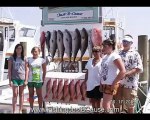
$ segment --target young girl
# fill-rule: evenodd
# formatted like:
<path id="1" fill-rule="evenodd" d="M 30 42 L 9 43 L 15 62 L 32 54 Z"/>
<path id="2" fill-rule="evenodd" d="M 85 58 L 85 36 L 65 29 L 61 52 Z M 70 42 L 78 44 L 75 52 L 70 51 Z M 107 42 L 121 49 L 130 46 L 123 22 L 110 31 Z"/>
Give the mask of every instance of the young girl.
<path id="1" fill-rule="evenodd" d="M 13 107 L 13 113 L 15 113 L 18 93 L 18 85 L 19 87 L 19 113 L 21 113 L 23 105 L 23 97 L 24 85 L 28 84 L 27 83 L 27 80 L 25 80 L 26 75 L 24 74 L 26 73 L 25 66 L 26 62 L 24 56 L 24 50 L 22 45 L 21 44 L 17 44 L 15 47 L 13 55 L 9 58 L 8 63 L 8 69 L 9 81 L 9 85 L 12 87 L 13 93 L 12 103 Z"/>
<path id="2" fill-rule="evenodd" d="M 28 58 L 27 64 L 28 63 L 26 66 L 27 69 L 29 69 L 28 77 L 28 81 L 29 97 L 30 106 L 31 110 L 30 108 L 31 112 L 30 110 L 31 113 L 33 109 L 34 99 L 34 88 L 36 88 L 36 93 L 38 97 L 39 110 L 43 109 L 42 108 L 42 102 L 43 104 L 42 97 L 42 87 L 44 80 L 45 82 L 46 68 L 46 61 L 42 58 L 39 57 L 40 52 L 40 48 L 38 47 L 33 47 L 31 51 L 31 52 L 33 56 L 33 57 Z"/>
<path id="3" fill-rule="evenodd" d="M 101 74 L 101 82 L 102 86 L 101 88 L 103 89 L 101 89 L 103 93 L 103 107 L 106 113 L 107 112 L 111 112 L 113 111 L 109 111 L 111 107 L 110 107 L 112 102 L 113 96 L 114 95 L 116 94 L 118 88 L 118 84 L 121 79 L 124 78 L 125 74 L 125 67 L 121 58 L 114 50 L 115 50 L 115 41 L 108 39 L 104 41 L 103 42 L 103 49 L 105 54 L 106 54 L 102 61 L 101 65 L 102 69 Z"/>
<path id="4" fill-rule="evenodd" d="M 99 112 L 98 109 L 100 109 L 100 104 L 102 96 L 103 98 L 103 93 L 99 91 L 100 83 L 100 79 L 101 63 L 102 59 L 101 57 L 102 53 L 102 49 L 98 46 L 93 47 L 93 51 L 92 49 L 93 55 L 94 57 L 88 60 L 88 61 L 86 65 L 87 72 L 86 73 L 85 78 L 87 85 L 87 97 L 89 98 L 93 108 L 94 112 L 94 113 L 98 113 Z"/>

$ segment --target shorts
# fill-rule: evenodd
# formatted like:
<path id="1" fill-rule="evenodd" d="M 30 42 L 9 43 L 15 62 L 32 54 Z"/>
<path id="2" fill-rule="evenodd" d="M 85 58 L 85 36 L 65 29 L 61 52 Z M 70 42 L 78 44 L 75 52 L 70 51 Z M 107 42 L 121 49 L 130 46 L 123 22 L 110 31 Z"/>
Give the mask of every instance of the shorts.
<path id="1" fill-rule="evenodd" d="M 43 82 L 38 83 L 34 82 L 28 82 L 28 87 L 31 88 L 35 88 L 33 87 L 38 88 L 42 88 L 43 84 Z"/>
<path id="2" fill-rule="evenodd" d="M 125 88 L 124 86 L 120 85 L 117 93 L 114 97 L 115 103 L 118 104 L 122 105 L 122 104 L 126 106 L 127 107 L 133 107 L 136 101 L 137 95 L 137 90 L 130 88 Z"/>
<path id="3" fill-rule="evenodd" d="M 12 79 L 13 85 L 16 86 L 20 86 L 24 85 L 24 80 L 18 79 Z"/>
<path id="4" fill-rule="evenodd" d="M 111 90 L 111 85 L 103 84 L 102 86 L 101 84 L 100 91 L 103 92 L 105 94 L 115 95 L 117 92 L 119 85 L 120 84 L 116 84 L 113 90 Z"/>
<path id="5" fill-rule="evenodd" d="M 99 87 L 101 86 L 96 86 L 93 90 L 89 91 L 86 92 L 88 98 L 100 99 L 103 98 L 103 93 L 99 91 Z"/>

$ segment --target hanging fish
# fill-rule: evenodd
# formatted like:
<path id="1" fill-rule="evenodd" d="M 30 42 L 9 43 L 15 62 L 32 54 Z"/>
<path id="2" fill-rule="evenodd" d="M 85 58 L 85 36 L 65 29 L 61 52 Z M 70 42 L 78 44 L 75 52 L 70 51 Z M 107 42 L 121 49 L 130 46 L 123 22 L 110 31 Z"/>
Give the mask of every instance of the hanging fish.
<path id="1" fill-rule="evenodd" d="M 72 37 L 70 33 L 67 29 L 65 29 L 64 34 L 63 41 L 65 49 L 65 53 L 66 53 L 69 59 L 68 66 L 67 64 L 66 69 L 69 69 L 69 66 L 71 62 L 72 50 Z"/>
<path id="2" fill-rule="evenodd" d="M 96 28 L 92 29 L 92 41 L 94 46 L 101 46 L 102 42 L 102 31 Z"/>
<path id="3" fill-rule="evenodd" d="M 52 59 L 52 61 L 54 61 L 54 57 L 57 49 L 57 34 L 56 30 L 53 30 L 53 31 L 50 41 L 50 51 Z"/>
<path id="4" fill-rule="evenodd" d="M 51 35 L 50 31 L 47 31 L 46 34 L 46 44 L 48 51 L 49 54 L 50 52 L 50 41 Z"/>
<path id="5" fill-rule="evenodd" d="M 88 39 L 88 47 L 89 57 L 92 58 L 92 51 L 93 47 L 92 36 L 92 30 L 89 30 Z"/>
<path id="6" fill-rule="evenodd" d="M 61 60 L 59 64 L 61 64 L 61 70 L 63 73 L 63 58 L 65 49 L 63 41 L 63 33 L 59 30 L 58 29 L 57 36 L 57 45 L 59 53 L 59 58 L 60 56 Z"/>
<path id="7" fill-rule="evenodd" d="M 42 32 L 41 33 L 40 42 L 42 54 L 42 58 L 45 58 L 45 44 L 46 40 L 45 33 L 44 31 Z"/>

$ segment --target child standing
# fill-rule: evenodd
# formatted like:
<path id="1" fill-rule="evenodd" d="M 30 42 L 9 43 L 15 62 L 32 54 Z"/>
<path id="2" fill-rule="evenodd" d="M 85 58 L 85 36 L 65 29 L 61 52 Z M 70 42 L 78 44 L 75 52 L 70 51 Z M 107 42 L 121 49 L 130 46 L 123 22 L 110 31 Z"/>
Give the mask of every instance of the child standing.
<path id="1" fill-rule="evenodd" d="M 40 52 L 40 48 L 38 47 L 33 47 L 31 51 L 31 52 L 33 56 L 33 57 L 28 58 L 27 64 L 28 63 L 26 66 L 27 69 L 29 69 L 28 76 L 28 83 L 29 95 L 30 109 L 30 113 L 32 109 L 33 111 L 34 97 L 34 88 L 36 89 L 36 93 L 38 97 L 39 110 L 43 109 L 42 108 L 42 102 L 43 104 L 42 95 L 42 86 L 45 80 L 46 70 L 46 61 L 42 58 L 39 57 Z"/>

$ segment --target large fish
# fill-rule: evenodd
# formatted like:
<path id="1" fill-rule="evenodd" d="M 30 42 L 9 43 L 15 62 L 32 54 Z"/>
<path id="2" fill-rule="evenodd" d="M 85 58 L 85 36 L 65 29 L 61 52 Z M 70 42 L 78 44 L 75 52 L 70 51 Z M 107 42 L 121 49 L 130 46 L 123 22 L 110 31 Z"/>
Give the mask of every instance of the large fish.
<path id="1" fill-rule="evenodd" d="M 48 50 L 48 54 L 50 51 L 50 41 L 51 35 L 50 31 L 47 31 L 46 34 L 46 45 Z"/>
<path id="2" fill-rule="evenodd" d="M 92 58 L 92 50 L 93 46 L 92 37 L 92 30 L 89 30 L 88 39 L 88 45 L 89 57 Z"/>
<path id="3" fill-rule="evenodd" d="M 92 41 L 94 46 L 100 46 L 102 43 L 102 31 L 96 28 L 93 28 L 92 31 Z"/>
<path id="4" fill-rule="evenodd" d="M 73 37 L 72 42 L 72 52 L 73 58 L 73 62 L 75 62 L 76 57 L 81 45 L 81 38 L 80 31 L 76 28 L 73 34 L 73 35 L 72 39 Z"/>
<path id="5" fill-rule="evenodd" d="M 63 100 L 65 101 L 69 94 L 68 95 L 69 91 L 69 80 L 67 79 L 66 78 L 64 82 L 63 95 Z"/>
<path id="6" fill-rule="evenodd" d="M 43 30 L 41 33 L 40 40 L 40 42 L 42 54 L 42 58 L 45 58 L 45 51 L 44 53 L 45 48 L 45 44 L 46 40 L 45 33 Z"/>
<path id="7" fill-rule="evenodd" d="M 57 98 L 58 99 L 60 100 L 63 96 L 63 89 L 64 83 L 63 79 L 60 79 L 58 83 Z"/>
<path id="8" fill-rule="evenodd" d="M 59 57 L 61 58 L 60 64 L 61 62 L 61 70 L 63 73 L 63 63 L 62 65 L 63 61 L 63 58 L 65 49 L 63 41 L 63 33 L 59 30 L 58 29 L 57 36 L 57 45 L 59 53 Z"/>
<path id="9" fill-rule="evenodd" d="M 53 81 L 50 79 L 49 79 L 46 85 L 46 94 L 44 98 L 44 99 L 48 99 L 49 96 L 52 89 L 52 87 Z"/>
<path id="10" fill-rule="evenodd" d="M 69 89 L 70 97 L 70 101 L 73 101 L 75 97 L 75 82 L 76 81 L 72 80 L 69 85 Z"/>
<path id="11" fill-rule="evenodd" d="M 78 100 L 81 95 L 80 86 L 80 80 L 78 80 L 75 85 L 75 90 L 76 94 L 75 99 L 77 99 Z"/>
<path id="12" fill-rule="evenodd" d="M 66 68 L 69 67 L 70 61 L 71 63 L 72 49 L 72 37 L 70 33 L 67 29 L 65 29 L 63 39 L 64 46 L 65 48 L 65 52 L 67 55 L 69 59 L 69 62 L 67 66 L 66 67 Z"/>
<path id="13" fill-rule="evenodd" d="M 85 28 L 83 28 L 81 32 L 81 48 L 80 46 L 81 54 L 80 61 L 82 61 L 82 58 L 87 49 L 88 45 L 88 34 Z"/>
<path id="14" fill-rule="evenodd" d="M 52 58 L 52 60 L 53 62 L 54 58 L 57 48 L 57 33 L 54 29 L 50 40 L 50 51 Z"/>
<path id="15" fill-rule="evenodd" d="M 81 90 L 82 99 L 80 100 L 85 100 L 86 98 L 86 82 L 84 80 L 81 84 L 80 90 Z"/>
<path id="16" fill-rule="evenodd" d="M 58 84 L 58 80 L 56 78 L 53 82 L 52 91 L 53 94 L 52 99 L 56 99 L 57 98 L 57 94 Z"/>

